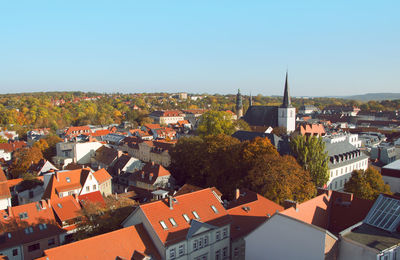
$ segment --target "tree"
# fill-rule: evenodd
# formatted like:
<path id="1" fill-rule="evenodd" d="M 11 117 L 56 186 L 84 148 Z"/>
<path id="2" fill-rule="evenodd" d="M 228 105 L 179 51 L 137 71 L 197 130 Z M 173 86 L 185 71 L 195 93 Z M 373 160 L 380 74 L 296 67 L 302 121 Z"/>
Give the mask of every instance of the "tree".
<path id="1" fill-rule="evenodd" d="M 0 136 L 0 143 L 8 143 L 8 140 L 2 136 Z"/>
<path id="2" fill-rule="evenodd" d="M 48 146 L 43 151 L 42 149 L 43 155 L 47 160 L 52 160 L 52 157 L 56 155 L 56 144 L 63 141 L 61 138 L 56 135 L 52 134 L 51 134 L 46 137 L 46 138 L 40 140 L 45 140 Z"/>
<path id="3" fill-rule="evenodd" d="M 230 118 L 232 117 L 229 113 L 222 111 L 208 111 L 202 115 L 200 121 L 199 125 L 197 130 L 200 137 L 203 137 L 209 135 L 214 135 L 223 134 L 230 135 L 235 132 L 235 126 Z"/>
<path id="4" fill-rule="evenodd" d="M 380 173 L 376 169 L 369 167 L 366 171 L 360 170 L 356 170 L 352 172 L 352 175 L 348 182 L 346 182 L 344 187 L 345 191 L 353 193 L 356 197 L 373 200 L 377 198 L 380 193 L 391 194 L 390 187 L 389 185 L 385 184 Z"/>
<path id="5" fill-rule="evenodd" d="M 17 150 L 13 155 L 13 157 L 12 162 L 10 167 L 11 171 L 11 174 L 13 178 L 17 178 L 21 177 L 25 174 L 32 163 L 38 163 L 40 159 L 44 159 L 42 153 L 39 148 L 35 147 L 30 148 L 26 147 Z"/>
<path id="6" fill-rule="evenodd" d="M 281 204 L 288 199 L 300 202 L 310 199 L 315 195 L 316 190 L 314 185 L 308 172 L 302 169 L 301 167 L 292 156 L 281 156 L 278 154 L 265 154 L 258 157 L 246 178 L 245 179 L 245 183 L 248 188 L 256 192 L 277 203 Z"/>
<path id="7" fill-rule="evenodd" d="M 316 187 L 322 187 L 326 184 L 329 179 L 328 170 L 328 156 L 325 150 L 325 144 L 321 137 L 311 136 L 305 136 L 297 135 L 292 138 L 290 144 L 292 152 L 296 159 L 298 163 L 302 166 L 304 170 L 308 171 Z"/>

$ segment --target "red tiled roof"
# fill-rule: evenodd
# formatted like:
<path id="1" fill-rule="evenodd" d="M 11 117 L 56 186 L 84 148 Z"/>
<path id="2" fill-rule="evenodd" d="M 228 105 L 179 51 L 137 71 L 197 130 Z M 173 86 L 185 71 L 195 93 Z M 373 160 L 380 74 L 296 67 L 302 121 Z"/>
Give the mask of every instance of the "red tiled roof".
<path id="1" fill-rule="evenodd" d="M 103 129 L 105 130 L 98 130 L 91 134 L 92 137 L 104 136 L 111 133 L 111 131 L 107 129 Z"/>
<path id="2" fill-rule="evenodd" d="M 6 152 L 13 152 L 20 148 L 25 147 L 27 146 L 26 142 L 22 141 L 14 141 L 16 142 L 8 143 L 0 143 L 0 150 L 4 150 Z"/>
<path id="3" fill-rule="evenodd" d="M 66 191 L 69 189 L 78 188 L 82 187 L 90 171 L 91 170 L 88 168 L 66 171 L 62 171 L 54 173 L 51 177 L 42 197 L 44 199 L 51 199 L 58 198 L 58 193 Z"/>
<path id="4" fill-rule="evenodd" d="M 92 132 L 89 126 L 72 126 L 65 130 L 65 135 L 73 135 L 77 134 L 72 132 L 82 132 L 89 131 L 85 133 L 90 133 Z"/>
<path id="5" fill-rule="evenodd" d="M 131 175 L 129 179 L 133 181 L 137 181 L 152 184 L 155 182 L 158 177 L 166 176 L 170 176 L 170 172 L 163 167 L 162 165 L 150 163 L 146 163 L 140 171 L 137 171 Z M 151 180 L 150 178 L 151 175 Z"/>
<path id="6" fill-rule="evenodd" d="M 110 174 L 103 168 L 99 170 L 93 173 L 93 174 L 95 178 L 99 184 L 104 183 L 106 181 L 107 181 L 112 178 Z"/>
<path id="7" fill-rule="evenodd" d="M 17 185 L 23 181 L 23 178 L 18 178 L 16 179 L 11 179 L 7 181 L 7 184 L 9 188 L 11 188 Z"/>
<path id="8" fill-rule="evenodd" d="M 157 251 L 151 239 L 142 224 L 129 227 L 83 240 L 54 248 L 45 250 L 43 259 L 55 260 L 53 259 L 62 260 L 68 260 L 73 259 L 77 260 L 96 259 L 131 259 L 134 255 L 135 251 L 142 252 L 146 255 L 150 255 L 155 259 L 161 259 L 161 257 Z"/>
<path id="9" fill-rule="evenodd" d="M 300 125 L 300 131 L 301 135 L 320 135 L 320 136 L 325 134 L 325 130 L 323 125 L 321 124 L 308 124 L 304 125 Z"/>
<path id="10" fill-rule="evenodd" d="M 9 188 L 7 179 L 4 172 L 0 166 L 0 199 L 6 199 L 11 198 L 10 188 L 9 190 Z"/>
<path id="11" fill-rule="evenodd" d="M 100 206 L 104 206 L 106 205 L 103 197 L 100 192 L 101 191 L 94 191 L 96 192 L 92 192 L 81 195 L 78 196 L 78 199 L 82 207 L 85 207 L 85 205 L 87 202 L 92 203 L 96 203 L 100 205 Z"/>
<path id="12" fill-rule="evenodd" d="M 77 218 L 82 215 L 80 211 L 81 209 L 80 205 L 74 197 L 75 196 L 66 196 L 66 197 L 49 200 L 49 202 L 51 205 L 55 213 L 60 220 L 63 221 L 71 220 Z"/>
<path id="13" fill-rule="evenodd" d="M 4 172 L 2 168 L 0 166 L 0 182 L 6 182 L 7 180 L 7 179 Z"/>
<path id="14" fill-rule="evenodd" d="M 210 188 L 201 190 L 174 197 L 177 202 L 173 204 L 173 209 L 170 209 L 168 202 L 166 199 L 142 205 L 140 207 L 155 231 L 162 243 L 167 244 L 173 244 L 186 238 L 187 233 L 191 225 L 184 219 L 183 214 L 187 214 L 190 219 L 195 219 L 192 211 L 196 211 L 199 216 L 198 221 L 217 226 L 222 226 L 228 224 L 231 220 L 226 211 L 214 194 Z M 167 231 L 163 229 L 159 221 L 164 221 L 168 228 Z M 169 220 L 170 218 L 174 219 L 177 225 L 173 227 Z M 215 213 L 211 207 L 213 204 L 219 213 Z"/>
<path id="15" fill-rule="evenodd" d="M 248 234 L 255 229 L 278 211 L 282 211 L 285 209 L 281 206 L 273 202 L 254 192 L 247 190 L 241 190 L 246 193 L 245 195 L 240 197 L 234 204 L 235 206 L 227 210 L 232 219 L 231 228 L 231 238 L 234 240 L 238 238 L 242 237 Z"/>

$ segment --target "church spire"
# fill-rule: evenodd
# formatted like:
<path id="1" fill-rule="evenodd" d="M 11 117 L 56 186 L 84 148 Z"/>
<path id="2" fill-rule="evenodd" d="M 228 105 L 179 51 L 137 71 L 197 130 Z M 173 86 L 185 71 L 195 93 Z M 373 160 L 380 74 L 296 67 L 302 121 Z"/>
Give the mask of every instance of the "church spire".
<path id="1" fill-rule="evenodd" d="M 286 71 L 285 87 L 284 91 L 283 102 L 281 106 L 281 107 L 286 108 L 292 107 L 289 93 L 288 78 L 288 71 Z"/>

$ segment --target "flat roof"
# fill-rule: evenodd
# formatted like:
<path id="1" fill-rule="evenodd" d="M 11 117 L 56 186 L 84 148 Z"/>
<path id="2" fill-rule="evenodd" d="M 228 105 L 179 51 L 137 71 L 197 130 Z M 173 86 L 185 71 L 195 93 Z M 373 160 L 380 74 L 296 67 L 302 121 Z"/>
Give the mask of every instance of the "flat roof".
<path id="1" fill-rule="evenodd" d="M 397 160 L 383 167 L 384 168 L 389 169 L 393 169 L 400 170 L 400 159 L 398 160 Z"/>
<path id="2" fill-rule="evenodd" d="M 377 250 L 382 251 L 400 243 L 400 234 L 397 232 L 393 232 L 393 233 L 374 227 L 364 223 L 363 224 L 353 229 L 349 232 L 343 235 L 343 237 L 354 241 L 369 247 Z"/>

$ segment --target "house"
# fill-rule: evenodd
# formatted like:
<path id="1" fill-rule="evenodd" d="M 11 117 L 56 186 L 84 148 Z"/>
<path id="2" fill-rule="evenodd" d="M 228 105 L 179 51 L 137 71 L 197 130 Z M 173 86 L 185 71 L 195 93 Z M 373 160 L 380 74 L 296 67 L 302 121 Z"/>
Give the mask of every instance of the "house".
<path id="1" fill-rule="evenodd" d="M 38 163 L 33 163 L 28 169 L 28 173 L 29 173 L 35 176 L 40 176 L 44 174 L 45 173 L 52 171 L 58 171 L 58 167 L 57 169 L 50 161 L 44 159 L 40 159 Z"/>
<path id="2" fill-rule="evenodd" d="M 229 259 L 230 255 L 230 224 L 231 220 L 226 210 L 210 188 L 178 196 L 141 205 L 134 210 L 122 224 L 125 227 L 141 224 L 149 234 L 156 248 L 162 259 Z"/>
<path id="3" fill-rule="evenodd" d="M 396 193 L 400 193 L 400 159 L 386 165 L 381 168 L 381 173 L 383 181 L 390 186 L 391 192 Z"/>
<path id="4" fill-rule="evenodd" d="M 339 259 L 347 260 L 354 259 L 376 260 L 377 259 L 397 259 L 400 255 L 400 235 L 399 231 L 400 215 L 400 198 L 392 196 L 381 194 L 377 199 L 365 218 L 358 223 L 341 232 L 340 231 Z"/>
<path id="5" fill-rule="evenodd" d="M 249 107 L 245 114 L 243 118 L 250 126 L 253 131 L 259 132 L 263 132 L 270 127 L 274 128 L 277 127 L 285 127 L 288 133 L 295 131 L 296 109 L 292 106 L 289 93 L 288 78 L 288 73 L 286 73 L 285 86 L 283 101 L 281 106 L 257 106 L 253 105 Z"/>
<path id="6" fill-rule="evenodd" d="M 51 206 L 54 212 L 56 221 L 61 228 L 66 231 L 59 236 L 60 244 L 63 244 L 67 242 L 71 242 L 73 239 L 72 235 L 76 232 L 78 222 L 80 222 L 82 217 L 81 208 L 77 198 L 74 196 L 66 196 L 66 197 L 51 199 L 47 201 Z"/>
<path id="7" fill-rule="evenodd" d="M 97 169 L 106 168 L 106 169 L 112 166 L 117 159 L 118 157 L 122 155 L 122 152 L 116 150 L 116 149 L 103 145 L 95 151 L 94 157 L 91 158 L 91 162 L 92 168 Z"/>
<path id="8" fill-rule="evenodd" d="M 298 126 L 298 130 L 301 135 L 304 136 L 315 136 L 313 135 L 320 136 L 325 136 L 326 133 L 323 124 L 309 124 L 305 123 L 307 124 L 301 124 Z"/>
<path id="9" fill-rule="evenodd" d="M 335 136 L 329 136 L 322 138 L 325 143 L 325 151 L 327 152 L 329 160 L 328 163 L 329 173 L 329 179 L 327 185 L 329 189 L 336 190 L 341 190 L 344 188 L 344 184 L 350 179 L 351 173 L 355 170 L 366 170 L 368 167 L 368 156 L 364 154 L 361 150 L 351 143 L 357 144 L 356 136 L 350 135 L 339 135 Z"/>
<path id="10" fill-rule="evenodd" d="M 106 136 L 108 136 L 106 135 L 113 133 L 108 129 L 101 129 L 97 130 L 90 134 L 90 136 L 98 141 L 104 141 L 105 137 Z"/>
<path id="11" fill-rule="evenodd" d="M 0 166 L 0 210 L 2 209 L 6 209 L 7 207 L 11 207 L 11 198 L 12 198 L 9 187 L 7 179 L 4 172 Z"/>
<path id="12" fill-rule="evenodd" d="M 0 158 L 2 158 L 6 161 L 10 161 L 12 158 L 12 153 L 19 149 L 27 146 L 27 143 L 23 141 L 13 141 L 15 142 L 4 143 L 0 143 Z"/>
<path id="13" fill-rule="evenodd" d="M 395 146 L 387 145 L 378 145 L 380 146 L 372 147 L 371 150 L 371 160 L 375 160 L 377 162 L 381 165 L 386 165 L 391 163 L 399 159 L 400 159 L 400 148 L 396 148 Z"/>
<path id="14" fill-rule="evenodd" d="M 75 137 L 77 137 L 81 135 L 84 135 L 89 136 L 92 132 L 91 128 L 88 126 L 71 126 L 67 128 L 60 134 L 61 139 L 62 138 L 66 138 L 67 140 L 71 140 Z"/>
<path id="15" fill-rule="evenodd" d="M 165 125 L 174 124 L 178 122 L 179 121 L 184 120 L 184 115 L 182 111 L 178 110 L 167 110 L 163 111 L 153 111 L 153 112 L 149 114 L 149 117 L 153 119 L 155 124 L 160 124 Z"/>
<path id="16" fill-rule="evenodd" d="M 43 250 L 60 245 L 60 235 L 66 232 L 56 222 L 54 213 L 51 207 L 46 201 L 42 200 L 42 201 L 8 208 L 0 211 L 0 225 L 2 225 L 2 233 L 0 236 L 0 254 L 7 256 L 9 260 L 26 259 L 33 259 L 42 256 Z"/>
<path id="17" fill-rule="evenodd" d="M 231 259 L 235 260 L 238 259 L 245 259 L 245 246 L 246 248 L 244 237 L 246 236 L 266 221 L 277 212 L 284 211 L 283 207 L 275 203 L 252 191 L 245 189 L 236 189 L 235 200 L 230 203 L 229 204 L 227 209 L 228 213 L 232 220 L 230 232 L 231 236 Z"/>
<path id="18" fill-rule="evenodd" d="M 112 175 L 114 176 L 118 176 L 123 173 L 132 173 L 138 170 L 142 169 L 142 168 L 144 164 L 138 159 L 125 154 L 122 154 L 115 162 L 112 167 L 108 168 L 108 172 Z"/>
<path id="19" fill-rule="evenodd" d="M 154 190 L 158 188 L 167 189 L 172 189 L 175 185 L 175 180 L 168 170 L 167 170 L 161 165 L 153 163 L 146 163 L 140 171 L 137 171 L 129 175 L 129 185 L 148 190 Z"/>
<path id="20" fill-rule="evenodd" d="M 111 177 L 105 169 L 101 169 L 95 172 L 94 172 L 89 168 L 83 168 L 85 169 L 80 169 L 68 171 L 61 171 L 50 173 L 44 175 L 44 183 L 45 191 L 42 198 L 47 199 L 61 198 L 70 195 L 81 195 L 95 191 L 99 191 L 105 196 L 109 196 L 112 192 Z"/>
<path id="21" fill-rule="evenodd" d="M 135 136 L 130 136 L 132 137 L 127 137 L 123 139 L 117 148 L 118 150 L 128 154 L 133 157 L 137 158 L 142 161 L 146 162 L 150 162 L 152 161 L 165 167 L 168 167 L 171 161 L 170 155 L 169 154 L 169 150 L 173 147 L 177 140 L 172 141 L 158 140 L 142 140 Z"/>
<path id="22" fill-rule="evenodd" d="M 38 178 L 34 180 L 26 180 L 22 181 L 17 185 L 15 186 L 14 190 L 16 191 L 18 200 L 18 204 L 21 205 L 33 202 L 40 201 L 42 198 L 44 191 L 44 189 L 43 178 Z"/>
<path id="23" fill-rule="evenodd" d="M 338 114 L 344 116 L 350 116 L 355 117 L 360 111 L 360 109 L 356 107 L 352 106 L 351 106 L 331 105 L 330 106 L 326 106 L 322 111 L 322 114 Z"/>
<path id="24" fill-rule="evenodd" d="M 74 260 L 101 259 L 149 259 L 160 260 L 161 258 L 154 245 L 151 238 L 142 224 L 139 224 L 114 231 L 61 246 L 45 250 L 43 257 L 39 258 L 41 260 L 48 260 L 53 259 L 64 260 L 76 259 Z"/>
<path id="25" fill-rule="evenodd" d="M 48 136 L 50 132 L 50 128 L 37 128 L 39 129 L 34 129 L 30 131 L 27 132 L 27 142 L 29 146 L 31 146 L 37 141 Z"/>
<path id="26" fill-rule="evenodd" d="M 245 259 L 337 259 L 338 253 L 338 233 L 360 221 L 367 215 L 369 210 L 373 206 L 373 201 L 355 198 L 352 194 L 334 191 L 322 190 L 322 194 L 312 199 L 299 204 L 295 202 L 287 201 L 287 205 L 290 207 L 283 211 L 276 213 L 245 237 L 246 248 Z"/>
<path id="27" fill-rule="evenodd" d="M 320 110 L 316 107 L 313 105 L 304 105 L 300 107 L 298 112 L 300 113 L 298 114 L 308 115 L 313 114 L 315 112 L 320 112 Z"/>
<path id="28" fill-rule="evenodd" d="M 94 155 L 96 150 L 104 145 L 99 142 L 93 141 L 95 142 L 61 142 L 56 144 L 56 152 L 57 152 L 55 157 L 53 157 L 53 162 L 57 165 L 64 167 L 71 163 L 85 164 L 89 164 L 91 161 L 91 159 Z"/>
<path id="29" fill-rule="evenodd" d="M 11 140 L 18 140 L 18 136 L 19 136 L 16 131 L 2 131 L 4 130 L 0 131 L 0 137 L 1 137 L 8 141 Z"/>

